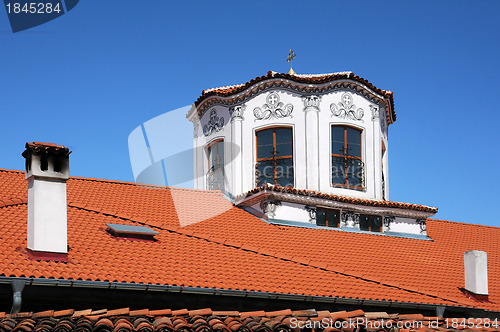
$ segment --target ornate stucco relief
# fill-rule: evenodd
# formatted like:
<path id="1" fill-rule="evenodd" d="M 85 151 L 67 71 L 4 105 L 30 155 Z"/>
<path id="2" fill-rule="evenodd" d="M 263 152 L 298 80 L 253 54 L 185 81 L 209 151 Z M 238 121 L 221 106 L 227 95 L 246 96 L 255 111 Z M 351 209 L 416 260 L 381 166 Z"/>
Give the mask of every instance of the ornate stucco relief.
<path id="1" fill-rule="evenodd" d="M 354 227 L 356 227 L 359 225 L 359 221 L 360 215 L 361 214 L 350 211 L 342 211 L 341 216 L 341 220 L 343 224 L 343 226 L 348 226 L 348 221 L 351 220 Z"/>
<path id="2" fill-rule="evenodd" d="M 304 104 L 304 111 L 314 110 L 319 112 L 320 110 L 319 106 L 321 101 L 321 96 L 314 95 L 310 95 L 308 96 L 304 96 L 303 95 L 302 100 Z"/>
<path id="3" fill-rule="evenodd" d="M 223 117 L 219 117 L 215 108 L 210 111 L 210 117 L 209 122 L 205 125 L 203 127 L 203 131 L 205 136 L 209 136 L 210 135 L 214 132 L 218 132 L 219 131 L 223 128 L 225 121 Z"/>
<path id="4" fill-rule="evenodd" d="M 386 119 L 384 116 L 380 116 L 380 110 L 378 105 L 374 105 L 372 104 L 369 106 L 372 113 L 372 121 L 379 121 L 380 126 L 382 134 L 386 137 L 387 137 L 387 126 Z"/>
<path id="5" fill-rule="evenodd" d="M 193 122 L 193 136 L 194 138 L 198 138 L 198 133 L 200 125 L 200 123 L 199 119 L 195 119 Z"/>
<path id="6" fill-rule="evenodd" d="M 291 113 L 293 112 L 293 105 L 289 103 L 285 105 L 284 103 L 280 101 L 280 96 L 275 92 L 271 92 L 266 98 L 266 103 L 261 107 L 263 108 L 258 107 L 254 108 L 253 112 L 256 120 L 266 120 L 274 118 L 279 118 L 292 117 Z"/>
<path id="7" fill-rule="evenodd" d="M 344 119 L 346 118 L 363 122 L 364 110 L 361 108 L 357 108 L 353 103 L 353 96 L 348 92 L 344 92 L 341 97 L 341 101 L 337 103 L 331 103 L 330 108 L 332 116 L 339 117 Z"/>
<path id="8" fill-rule="evenodd" d="M 235 120 L 244 120 L 244 112 L 246 108 L 246 106 L 244 103 L 243 105 L 239 105 L 230 107 L 229 109 L 230 117 L 230 121 L 232 122 Z"/>

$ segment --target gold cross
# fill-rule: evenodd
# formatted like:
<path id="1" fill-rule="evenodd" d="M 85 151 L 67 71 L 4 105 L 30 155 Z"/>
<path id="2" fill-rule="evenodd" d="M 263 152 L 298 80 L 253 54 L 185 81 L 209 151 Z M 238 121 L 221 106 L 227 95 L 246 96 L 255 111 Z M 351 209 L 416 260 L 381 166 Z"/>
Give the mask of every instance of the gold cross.
<path id="1" fill-rule="evenodd" d="M 291 48 L 287 58 L 287 62 L 290 62 L 290 69 L 288 73 L 288 74 L 292 75 L 296 75 L 295 71 L 292 68 L 292 62 L 295 58 L 296 55 Z"/>

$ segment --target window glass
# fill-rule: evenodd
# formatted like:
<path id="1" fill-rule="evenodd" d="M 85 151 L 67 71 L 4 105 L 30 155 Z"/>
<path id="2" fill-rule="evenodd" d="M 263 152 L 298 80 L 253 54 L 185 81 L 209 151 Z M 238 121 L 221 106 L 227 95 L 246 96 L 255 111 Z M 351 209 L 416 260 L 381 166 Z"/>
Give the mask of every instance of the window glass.
<path id="1" fill-rule="evenodd" d="M 332 126 L 332 154 L 344 155 L 344 131 L 343 127 L 337 126 Z"/>
<path id="2" fill-rule="evenodd" d="M 293 135 L 292 128 L 278 127 L 261 130 L 256 133 L 257 147 L 257 155 L 256 178 L 257 186 L 267 183 L 286 187 L 293 186 L 294 173 L 293 164 Z"/>
<path id="3" fill-rule="evenodd" d="M 276 163 L 276 170 L 277 184 L 284 187 L 293 186 L 294 173 L 293 166 L 293 160 L 288 158 L 286 159 L 279 159 Z"/>
<path id="4" fill-rule="evenodd" d="M 338 228 L 340 223 L 340 212 L 339 210 L 324 208 L 319 208 L 319 206 L 316 210 L 316 223 L 318 226 L 322 226 Z"/>
<path id="5" fill-rule="evenodd" d="M 336 156 L 332 156 L 332 182 L 338 184 L 344 184 L 345 182 L 345 171 L 344 160 L 341 158 Z"/>
<path id="6" fill-rule="evenodd" d="M 338 228 L 340 223 L 340 211 L 338 210 L 329 210 L 329 209 L 325 211 L 327 211 L 327 215 L 328 225 L 329 227 L 333 227 Z"/>
<path id="7" fill-rule="evenodd" d="M 272 158 L 273 156 L 273 132 L 269 130 L 265 130 L 257 132 L 257 144 L 258 158 Z"/>
<path id="8" fill-rule="evenodd" d="M 287 128 L 277 128 L 276 131 L 276 155 L 279 156 L 291 156 L 293 153 L 292 130 L 293 129 Z"/>
<path id="9" fill-rule="evenodd" d="M 360 131 L 352 128 L 346 128 L 346 134 L 347 152 L 349 156 L 360 157 L 361 157 L 361 138 Z"/>
<path id="10" fill-rule="evenodd" d="M 344 143 L 344 127 L 342 126 L 332 126 L 332 140 Z"/>
<path id="11" fill-rule="evenodd" d="M 259 185 L 261 185 L 265 183 L 274 184 L 274 177 L 275 177 L 274 173 L 275 167 L 274 169 L 274 164 L 272 160 L 267 160 L 269 161 L 262 161 L 258 163 L 257 171 L 258 177 L 258 181 Z"/>
<path id="12" fill-rule="evenodd" d="M 382 218 L 381 216 L 371 215 L 360 215 L 359 220 L 359 224 L 360 230 L 367 231 L 377 232 L 381 232 L 382 228 Z"/>
<path id="13" fill-rule="evenodd" d="M 361 186 L 362 168 L 361 161 L 356 159 L 348 159 L 348 167 L 346 168 L 347 174 L 347 180 L 350 185 L 357 186 Z"/>
<path id="14" fill-rule="evenodd" d="M 323 209 L 319 209 L 319 207 L 316 211 L 316 224 L 319 226 L 326 226 L 326 211 Z"/>
<path id="15" fill-rule="evenodd" d="M 370 229 L 369 216 L 367 215 L 360 215 L 359 220 L 359 226 L 361 230 L 365 231 L 369 231 Z"/>
<path id="16" fill-rule="evenodd" d="M 382 226 L 382 218 L 379 216 L 372 216 L 371 231 L 376 232 L 381 232 Z"/>
<path id="17" fill-rule="evenodd" d="M 331 144 L 332 166 L 332 184 L 337 185 L 344 185 L 356 187 L 364 187 L 364 168 L 362 160 L 361 139 L 362 130 L 346 126 L 331 126 Z"/>
<path id="18" fill-rule="evenodd" d="M 224 141 L 218 141 L 211 144 L 208 148 L 208 171 L 206 175 L 207 185 L 208 190 L 224 190 Z"/>

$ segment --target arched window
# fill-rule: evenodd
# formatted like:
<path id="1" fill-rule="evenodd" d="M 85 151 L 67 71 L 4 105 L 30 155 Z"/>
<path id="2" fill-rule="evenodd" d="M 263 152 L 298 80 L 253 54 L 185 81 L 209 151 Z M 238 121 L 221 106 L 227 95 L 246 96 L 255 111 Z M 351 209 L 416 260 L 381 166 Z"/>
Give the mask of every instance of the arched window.
<path id="1" fill-rule="evenodd" d="M 212 190 L 224 190 L 224 144 L 223 140 L 220 140 L 210 144 L 207 149 L 208 161 L 208 170 L 206 178 L 207 180 L 207 189 Z"/>
<path id="2" fill-rule="evenodd" d="M 335 186 L 343 186 L 359 188 L 364 188 L 364 167 L 362 159 L 362 130 L 347 126 L 341 126 L 335 125 L 331 127 L 331 147 L 332 169 L 332 184 Z"/>
<path id="3" fill-rule="evenodd" d="M 285 187 L 294 186 L 293 154 L 293 135 L 292 128 L 288 127 L 276 127 L 262 130 L 256 132 L 257 157 L 256 172 L 256 183 L 258 187 L 266 183 Z"/>

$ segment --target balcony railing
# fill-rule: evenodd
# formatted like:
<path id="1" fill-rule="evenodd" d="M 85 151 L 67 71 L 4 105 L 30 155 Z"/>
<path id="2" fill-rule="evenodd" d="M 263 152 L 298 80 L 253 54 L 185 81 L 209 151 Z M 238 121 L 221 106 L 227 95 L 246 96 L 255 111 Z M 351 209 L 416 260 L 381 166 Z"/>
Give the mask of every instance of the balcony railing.
<path id="1" fill-rule="evenodd" d="M 224 171 L 224 166 L 222 165 L 217 165 L 210 168 L 206 175 L 207 185 L 207 189 L 212 190 L 224 190 L 224 182 L 225 178 Z"/>
<path id="2" fill-rule="evenodd" d="M 360 159 L 349 157 L 332 156 L 332 185 L 337 186 L 363 188 L 365 187 L 365 167 L 364 163 Z"/>
<path id="3" fill-rule="evenodd" d="M 256 186 L 260 186 L 266 183 L 279 186 L 286 187 L 294 187 L 294 172 L 293 161 L 290 157 L 290 159 L 282 159 L 266 161 L 262 161 L 256 164 L 255 166 Z"/>

